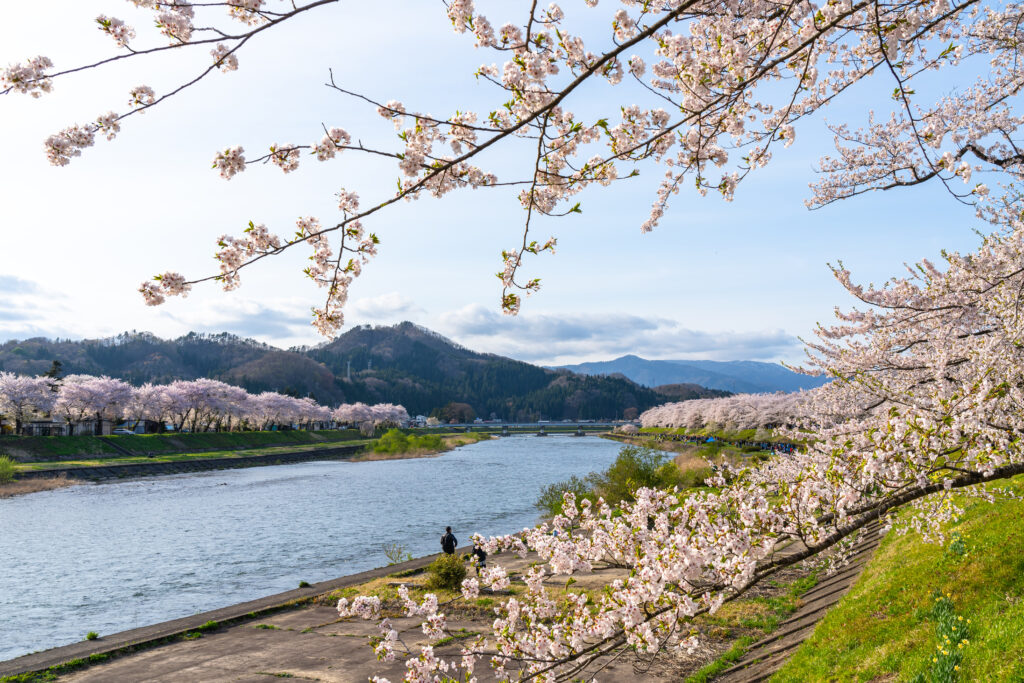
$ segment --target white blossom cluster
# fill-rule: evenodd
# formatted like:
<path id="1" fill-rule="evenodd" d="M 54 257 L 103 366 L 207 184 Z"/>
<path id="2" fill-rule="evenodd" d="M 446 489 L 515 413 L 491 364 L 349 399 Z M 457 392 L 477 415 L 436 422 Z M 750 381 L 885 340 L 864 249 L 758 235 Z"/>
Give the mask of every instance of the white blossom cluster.
<path id="1" fill-rule="evenodd" d="M 642 427 L 663 427 L 696 430 L 707 428 L 714 430 L 733 430 L 766 429 L 794 425 L 808 415 L 814 394 L 814 390 L 808 392 L 761 394 L 742 394 L 722 398 L 698 399 L 666 404 L 645 411 L 639 417 Z"/>
<path id="2" fill-rule="evenodd" d="M 868 79 L 885 79 L 893 86 L 891 100 L 861 128 L 849 120 L 832 123 L 837 152 L 822 159 L 809 205 L 818 206 L 865 192 L 937 181 L 965 203 L 983 200 L 990 191 L 980 176 L 997 172 L 1017 182 L 1024 158 L 1017 136 L 1024 121 L 1012 109 L 1021 84 L 1022 11 L 1017 3 L 923 0 L 871 3 L 848 0 L 762 0 L 728 9 L 710 0 L 620 0 L 611 3 L 585 2 L 595 16 L 587 20 L 567 15 L 556 2 L 501 22 L 480 12 L 473 0 L 453 0 L 444 9 L 456 33 L 472 35 L 477 47 L 499 60 L 479 67 L 477 77 L 496 86 L 498 96 L 488 112 L 453 108 L 447 117 L 419 112 L 397 100 L 376 102 L 330 83 L 335 90 L 371 103 L 393 126 L 400 142 L 391 151 L 352 145 L 349 134 L 335 128 L 314 144 L 273 144 L 265 155 L 247 162 L 239 145 L 218 153 L 213 166 L 227 179 L 260 160 L 290 173 L 298 171 L 303 149 L 325 162 L 347 148 L 392 159 L 399 175 L 396 192 L 321 228 L 322 233 L 344 232 L 349 224 L 400 200 L 444 196 L 457 189 L 512 187 L 525 211 L 522 244 L 503 252 L 501 305 L 506 314 L 519 312 L 523 294 L 537 292 L 541 279 L 518 277 L 527 255 L 548 252 L 529 236 L 535 218 L 581 212 L 578 196 L 587 188 L 606 188 L 653 166 L 662 177 L 641 231 L 650 231 L 660 223 L 673 196 L 690 183 L 701 194 L 717 192 L 729 201 L 746 175 L 770 162 L 777 151 L 793 145 L 803 120 Z M 336 1 L 296 4 L 283 0 L 227 0 L 205 4 L 179 0 L 128 0 L 153 12 L 156 26 L 175 47 L 209 43 L 213 62 L 205 71 L 182 82 L 186 88 L 214 70 L 237 70 L 238 52 L 255 34 Z M 109 138 L 119 130 L 110 124 L 163 101 L 152 95 L 131 98 L 132 110 L 105 115 L 98 122 L 69 127 L 46 140 L 50 162 L 63 166 L 93 143 L 97 131 Z M 104 65 L 104 61 L 55 73 L 51 61 L 43 56 L 0 70 L 0 93 L 19 92 L 37 96 L 51 90 L 54 77 Z M 532 149 L 532 163 L 518 177 L 502 182 L 478 162 L 484 150 L 518 141 Z M 314 310 L 314 324 L 327 336 L 338 330 L 349 271 L 334 269 L 338 287 L 326 283 L 327 303 Z M 120 19 L 101 14 L 96 22 L 134 57 L 167 48 L 127 47 L 135 32 Z M 611 105 L 606 115 L 582 114 L 575 105 L 582 91 L 619 87 L 629 82 L 630 93 L 600 90 Z M 929 86 L 932 71 L 949 75 L 941 92 Z M 159 302 L 151 286 L 142 290 L 149 303 Z M 307 240 L 284 240 L 278 253 Z M 493 12 L 516 12 L 511 5 L 497 4 Z M 984 74 L 970 66 L 985 61 Z"/>

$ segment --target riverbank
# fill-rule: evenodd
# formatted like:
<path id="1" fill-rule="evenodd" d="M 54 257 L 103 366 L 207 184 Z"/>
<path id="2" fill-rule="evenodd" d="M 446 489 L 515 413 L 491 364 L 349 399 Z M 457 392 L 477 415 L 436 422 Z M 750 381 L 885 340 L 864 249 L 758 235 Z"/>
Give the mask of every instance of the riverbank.
<path id="1" fill-rule="evenodd" d="M 20 462 L 40 462 L 154 456 L 181 454 L 207 453 L 277 447 L 311 447 L 363 440 L 358 430 L 296 430 L 240 432 L 210 432 L 96 436 L 0 436 L 0 454 L 5 454 Z"/>
<path id="2" fill-rule="evenodd" d="M 148 679 L 171 673 L 190 680 L 225 681 L 261 676 L 333 681 L 358 681 L 381 675 L 397 681 L 404 671 L 404 656 L 391 663 L 378 662 L 366 640 L 377 632 L 375 622 L 349 618 L 339 620 L 335 607 L 339 598 L 366 595 L 381 598 L 383 610 L 411 649 L 430 644 L 438 656 L 456 659 L 466 639 L 489 632 L 496 604 L 525 590 L 525 575 L 538 558 L 533 552 L 522 558 L 506 552 L 490 559 L 507 570 L 511 584 L 508 589 L 465 600 L 458 592 L 426 589 L 427 567 L 439 555 L 432 555 L 213 611 L 0 662 L 0 682 L 32 683 L 56 678 L 77 683 Z M 809 569 L 794 568 L 722 609 L 716 617 L 699 617 L 693 625 L 704 636 L 704 645 L 696 653 L 666 649 L 659 660 L 640 674 L 633 667 L 640 662 L 630 650 L 615 651 L 598 664 L 610 680 L 659 683 L 695 675 L 703 681 L 709 665 L 728 649 L 737 634 L 750 640 L 770 631 L 800 605 L 800 596 L 816 584 L 815 574 Z M 446 607 L 448 630 L 456 635 L 430 639 L 423 635 L 417 618 L 405 617 L 397 592 L 398 586 L 405 586 L 414 600 L 421 601 L 427 592 L 434 592 Z M 552 595 L 599 595 L 609 582 L 626 578 L 626 570 L 607 566 L 575 574 L 573 584 L 566 584 L 563 577 L 549 577 L 544 584 Z M 471 549 L 466 545 L 456 552 L 465 556 Z"/>
<path id="3" fill-rule="evenodd" d="M 5 483 L 0 484 L 0 499 L 72 486 L 82 482 L 62 474 L 61 476 L 41 477 L 29 479 L 18 479 Z"/>
<path id="4" fill-rule="evenodd" d="M 456 448 L 492 438 L 490 434 L 470 433 L 439 436 L 435 448 L 417 448 L 399 452 L 375 451 L 374 446 L 379 440 L 364 440 L 349 442 L 342 446 L 329 443 L 315 446 L 277 447 L 244 450 L 170 454 L 141 457 L 137 456 L 110 457 L 87 459 L 19 463 L 15 465 L 17 478 L 8 485 L 0 486 L 0 497 L 7 497 L 67 486 L 82 482 L 144 476 L 152 476 L 235 468 L 287 464 L 322 459 L 346 459 L 356 461 L 365 461 L 433 457 L 450 451 Z"/>
<path id="5" fill-rule="evenodd" d="M 607 467 L 617 456 L 618 444 L 597 439 L 515 437 L 489 440 L 456 449 L 442 457 L 366 462 L 319 460 L 278 467 L 254 467 L 180 476 L 131 478 L 0 500 L 6 530 L 0 536 L 0 555 L 7 560 L 0 576 L 0 613 L 5 615 L 5 638 L 0 641 L 0 661 L 40 649 L 79 641 L 90 631 L 109 634 L 246 601 L 295 588 L 302 580 L 315 583 L 388 564 L 388 549 L 398 544 L 415 557 L 439 551 L 438 538 L 448 524 L 465 543 L 472 531 L 491 536 L 534 525 L 539 515 L 533 504 L 542 485 Z"/>
<path id="6" fill-rule="evenodd" d="M 391 438 L 392 432 L 369 444 L 363 452 L 352 459 L 359 461 L 393 460 L 413 458 L 434 457 L 458 448 L 494 438 L 491 433 L 477 432 L 429 435 L 424 439 L 399 435 L 398 439 Z"/>

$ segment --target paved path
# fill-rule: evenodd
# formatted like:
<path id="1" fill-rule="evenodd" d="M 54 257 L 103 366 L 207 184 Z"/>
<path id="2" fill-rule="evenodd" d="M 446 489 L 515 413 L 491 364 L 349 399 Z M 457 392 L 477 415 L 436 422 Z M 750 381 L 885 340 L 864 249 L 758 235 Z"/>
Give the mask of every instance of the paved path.
<path id="1" fill-rule="evenodd" d="M 38 671 L 88 655 L 124 652 L 141 645 L 141 650 L 61 676 L 61 680 L 91 683 L 161 681 L 172 682 L 271 681 L 274 677 L 337 682 L 363 682 L 376 675 L 400 681 L 404 671 L 402 660 L 389 664 L 376 661 L 366 639 L 376 633 L 375 622 L 338 618 L 335 606 L 314 603 L 314 598 L 334 590 L 388 577 L 394 584 L 403 581 L 391 575 L 425 567 L 436 555 L 323 583 L 238 605 L 46 651 L 0 663 L 0 677 L 30 671 Z M 741 661 L 714 680 L 732 683 L 762 681 L 774 673 L 853 583 L 879 541 L 876 525 L 863 534 L 849 565 L 802 596 L 803 605 L 769 637 L 753 645 Z M 607 663 L 598 679 L 624 683 L 662 683 L 681 680 L 675 663 L 668 657 L 648 671 L 635 671 L 633 659 L 626 657 Z M 392 620 L 413 652 L 428 642 L 419 629 L 419 619 L 398 618 Z M 489 630 L 489 617 L 453 615 L 449 628 L 474 633 Z M 623 575 L 619 569 L 576 575 L 579 587 L 598 588 Z M 531 561 L 504 554 L 494 558 L 510 571 L 524 571 Z M 223 625 L 192 641 L 179 637 L 210 621 Z M 457 642 L 434 649 L 440 656 L 457 657 L 461 646 Z M 477 673 L 480 682 L 494 680 L 485 662 Z"/>
<path id="2" fill-rule="evenodd" d="M 0 662 L 0 677 L 41 670 L 95 654 L 108 654 L 182 635 L 212 621 L 220 623 L 248 620 L 295 605 L 310 601 L 320 595 L 342 588 L 359 584 L 397 572 L 407 571 L 424 567 L 434 560 L 437 554 L 328 581 L 243 603 L 153 625 L 130 630 L 97 639 L 55 648 Z M 466 545 L 460 552 L 471 552 L 471 547 Z"/>

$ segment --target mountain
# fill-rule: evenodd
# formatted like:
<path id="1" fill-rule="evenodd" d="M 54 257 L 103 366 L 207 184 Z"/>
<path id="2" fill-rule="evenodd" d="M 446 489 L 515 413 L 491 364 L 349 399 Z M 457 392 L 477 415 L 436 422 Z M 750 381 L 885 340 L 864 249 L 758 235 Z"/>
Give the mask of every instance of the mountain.
<path id="1" fill-rule="evenodd" d="M 654 387 L 661 385 L 683 383 L 697 384 L 703 387 L 737 393 L 790 392 L 820 386 L 830 381 L 826 378 L 798 374 L 778 364 L 753 361 L 657 360 L 647 360 L 631 354 L 609 361 L 594 362 L 562 366 L 558 369 L 589 375 L 608 375 L 619 374 L 643 386 Z"/>
<path id="2" fill-rule="evenodd" d="M 492 416 L 511 420 L 544 419 L 594 419 L 621 416 L 629 409 L 640 411 L 665 401 L 657 394 L 624 378 L 588 377 L 564 371 L 550 370 L 508 358 L 471 351 L 426 328 L 406 322 L 393 326 L 364 326 L 353 328 L 335 340 L 316 347 L 298 350 L 328 368 L 342 383 L 349 401 L 379 402 L 388 401 L 402 404 L 412 413 L 427 413 L 450 402 L 462 402 L 471 405 L 477 415 L 486 419 Z"/>
<path id="3" fill-rule="evenodd" d="M 0 370 L 37 375 L 49 370 L 53 360 L 60 360 L 64 374 L 81 373 L 117 377 L 138 385 L 146 382 L 167 383 L 178 379 L 213 378 L 246 388 L 250 393 L 268 390 L 310 397 L 325 405 L 361 401 L 370 403 L 389 402 L 404 405 L 411 414 L 429 414 L 451 403 L 467 403 L 478 417 L 523 421 L 533 419 L 593 419 L 623 417 L 664 402 L 665 397 L 624 377 L 585 376 L 562 370 L 551 370 L 496 355 L 473 352 L 428 329 L 409 323 L 388 326 L 353 328 L 332 341 L 316 346 L 285 350 L 225 333 L 213 335 L 193 333 L 168 341 L 147 333 L 128 332 L 108 339 L 75 341 L 38 338 L 0 343 Z"/>
<path id="4" fill-rule="evenodd" d="M 109 375 L 139 386 L 145 382 L 168 383 L 178 379 L 214 378 L 246 388 L 250 392 L 273 390 L 300 396 L 313 396 L 323 404 L 338 404 L 344 399 L 344 393 L 328 370 L 305 356 L 225 333 L 211 335 L 192 333 L 173 340 L 165 340 L 149 333 L 127 332 L 110 338 L 78 341 L 36 338 L 0 344 L 0 370 L 35 375 L 47 372 L 53 360 L 60 360 L 64 374 Z"/>

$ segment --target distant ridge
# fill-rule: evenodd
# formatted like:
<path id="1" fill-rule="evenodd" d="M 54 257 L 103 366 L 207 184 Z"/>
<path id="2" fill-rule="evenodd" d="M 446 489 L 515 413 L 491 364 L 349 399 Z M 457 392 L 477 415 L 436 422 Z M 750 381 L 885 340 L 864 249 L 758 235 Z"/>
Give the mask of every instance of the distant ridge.
<path id="1" fill-rule="evenodd" d="M 818 387 L 828 382 L 828 378 L 803 375 L 794 372 L 778 364 L 755 361 L 663 360 L 649 360 L 633 355 L 626 355 L 612 360 L 560 366 L 560 369 L 587 375 L 622 375 L 643 386 L 652 387 L 669 384 L 695 384 L 708 388 L 737 393 L 790 392 Z"/>
<path id="2" fill-rule="evenodd" d="M 635 417 L 639 412 L 667 401 L 667 397 L 624 377 L 593 377 L 562 370 L 547 369 L 509 358 L 472 351 L 425 327 L 406 322 L 390 326 L 358 326 L 321 345 L 285 350 L 228 333 L 212 334 L 191 333 L 169 341 L 147 332 L 129 332 L 99 340 L 68 341 L 39 338 L 0 342 L 0 370 L 36 376 L 49 371 L 53 360 L 60 360 L 64 374 L 108 375 L 139 385 L 147 382 L 168 383 L 178 379 L 212 378 L 240 386 L 251 392 L 276 391 L 297 396 L 309 396 L 324 405 L 357 402 L 402 404 L 412 415 L 438 411 L 451 402 L 468 404 L 478 417 L 523 421 L 539 419 L 572 420 Z M 685 396 L 701 396 L 701 390 L 687 390 Z"/>

